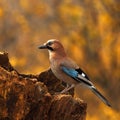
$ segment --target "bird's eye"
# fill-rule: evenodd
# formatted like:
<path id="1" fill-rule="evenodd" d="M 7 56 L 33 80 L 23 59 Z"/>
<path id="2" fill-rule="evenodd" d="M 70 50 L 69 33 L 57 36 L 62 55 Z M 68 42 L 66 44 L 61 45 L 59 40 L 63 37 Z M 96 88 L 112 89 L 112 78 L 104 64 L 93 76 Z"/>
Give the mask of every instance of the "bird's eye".
<path id="1" fill-rule="evenodd" d="M 50 46 L 54 43 L 52 42 L 48 42 L 47 45 Z"/>

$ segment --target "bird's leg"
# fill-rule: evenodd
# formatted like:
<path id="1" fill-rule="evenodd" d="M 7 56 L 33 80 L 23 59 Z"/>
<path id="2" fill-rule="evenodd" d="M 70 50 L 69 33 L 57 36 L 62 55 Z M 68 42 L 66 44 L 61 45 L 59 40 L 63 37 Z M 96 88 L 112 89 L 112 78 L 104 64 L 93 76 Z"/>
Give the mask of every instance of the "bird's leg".
<path id="1" fill-rule="evenodd" d="M 70 86 L 68 83 L 66 88 L 69 88 Z"/>
<path id="2" fill-rule="evenodd" d="M 63 90 L 59 93 L 63 93 L 67 92 L 67 90 L 70 86 L 68 83 L 64 90 Z"/>
<path id="3" fill-rule="evenodd" d="M 61 93 L 65 93 L 71 89 L 75 87 L 75 85 L 73 83 L 71 86 L 67 84 L 67 86 L 63 91 L 62 89 Z"/>

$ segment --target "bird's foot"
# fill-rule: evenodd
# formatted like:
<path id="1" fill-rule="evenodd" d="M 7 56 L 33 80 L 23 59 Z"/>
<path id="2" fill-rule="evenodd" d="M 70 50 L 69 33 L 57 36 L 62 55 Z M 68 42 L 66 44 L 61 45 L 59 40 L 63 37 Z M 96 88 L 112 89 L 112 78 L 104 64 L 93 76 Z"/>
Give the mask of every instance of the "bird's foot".
<path id="1" fill-rule="evenodd" d="M 63 94 L 66 93 L 70 90 L 76 86 L 73 84 L 71 86 L 67 86 L 67 87 L 59 93 Z"/>
<path id="2" fill-rule="evenodd" d="M 58 95 L 62 93 L 60 92 L 55 92 L 54 96 L 55 95 Z"/>

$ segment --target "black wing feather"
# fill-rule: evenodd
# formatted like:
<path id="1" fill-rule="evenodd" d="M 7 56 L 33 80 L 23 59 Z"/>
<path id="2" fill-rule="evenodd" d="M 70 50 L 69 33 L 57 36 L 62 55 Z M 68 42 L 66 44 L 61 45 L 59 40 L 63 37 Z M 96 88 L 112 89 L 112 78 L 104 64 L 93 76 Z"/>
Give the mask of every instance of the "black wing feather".
<path id="1" fill-rule="evenodd" d="M 91 80 L 89 78 L 83 70 L 79 68 L 80 69 L 75 69 L 78 73 L 82 75 L 82 72 L 85 76 L 84 77 L 89 80 Z"/>

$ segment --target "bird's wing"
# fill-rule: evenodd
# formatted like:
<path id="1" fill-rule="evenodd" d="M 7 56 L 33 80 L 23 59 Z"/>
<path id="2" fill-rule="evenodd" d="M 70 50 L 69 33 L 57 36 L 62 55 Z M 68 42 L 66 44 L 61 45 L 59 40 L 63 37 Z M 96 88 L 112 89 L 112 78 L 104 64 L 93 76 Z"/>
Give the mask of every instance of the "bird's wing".
<path id="1" fill-rule="evenodd" d="M 87 75 L 79 68 L 80 69 L 75 69 L 67 67 L 63 65 L 61 65 L 61 70 L 66 74 L 71 77 L 78 82 L 84 83 L 84 84 L 88 86 L 88 87 L 93 85 L 91 81 L 89 79 Z"/>
<path id="2" fill-rule="evenodd" d="M 75 69 L 80 75 L 84 77 L 88 80 L 90 80 L 86 73 L 81 69 L 79 68 L 77 69 Z"/>
<path id="3" fill-rule="evenodd" d="M 81 77 L 86 78 L 87 80 L 89 80 L 88 76 L 86 74 L 83 70 L 79 68 L 79 66 L 73 60 L 67 57 L 67 58 L 65 58 L 64 60 L 63 59 L 61 65 L 63 67 L 64 70 L 66 68 L 66 69 L 69 69 L 70 72 L 72 70 L 76 71 L 78 73 L 78 75 L 80 75 Z M 66 67 L 64 68 L 64 67 Z"/>

